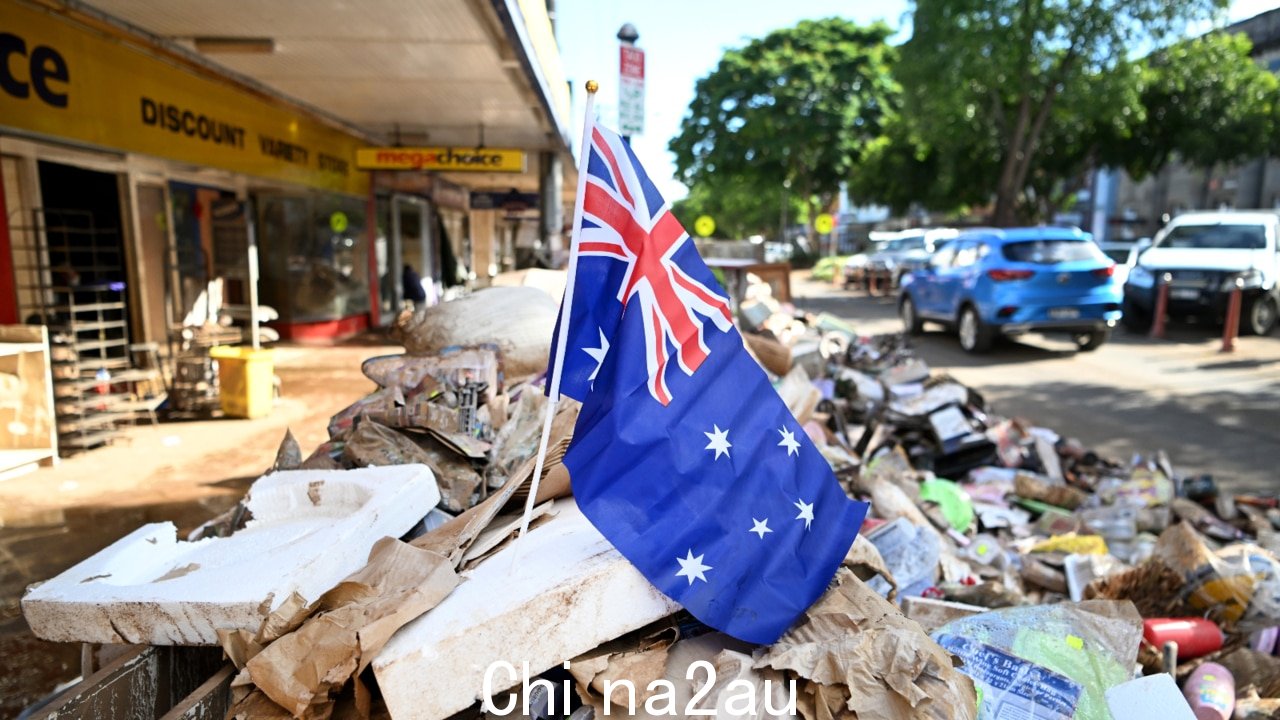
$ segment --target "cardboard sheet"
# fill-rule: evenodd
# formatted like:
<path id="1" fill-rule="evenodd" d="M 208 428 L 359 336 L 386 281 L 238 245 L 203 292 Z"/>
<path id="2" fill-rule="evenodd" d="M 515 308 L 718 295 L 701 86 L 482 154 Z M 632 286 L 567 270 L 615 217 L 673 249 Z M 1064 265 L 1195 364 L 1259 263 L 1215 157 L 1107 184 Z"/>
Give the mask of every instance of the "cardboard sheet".
<path id="1" fill-rule="evenodd" d="M 754 667 L 793 672 L 803 680 L 802 694 L 809 694 L 811 701 L 801 703 L 800 710 L 807 720 L 855 717 L 859 720 L 905 720 L 923 718 L 942 720 L 971 720 L 976 717 L 976 697 L 972 681 L 954 669 L 950 655 L 893 606 L 846 570 L 838 572 L 835 585 L 809 609 L 803 619 L 757 658 Z"/>
<path id="2" fill-rule="evenodd" d="M 436 553 L 414 547 L 393 538 L 385 538 L 374 546 L 367 565 L 324 595 L 317 604 L 319 611 L 294 631 L 284 635 L 247 660 L 248 679 L 267 697 L 298 718 L 326 718 L 332 711 L 333 695 L 355 675 L 363 670 L 395 631 L 439 603 L 459 582 L 449 560 Z"/>

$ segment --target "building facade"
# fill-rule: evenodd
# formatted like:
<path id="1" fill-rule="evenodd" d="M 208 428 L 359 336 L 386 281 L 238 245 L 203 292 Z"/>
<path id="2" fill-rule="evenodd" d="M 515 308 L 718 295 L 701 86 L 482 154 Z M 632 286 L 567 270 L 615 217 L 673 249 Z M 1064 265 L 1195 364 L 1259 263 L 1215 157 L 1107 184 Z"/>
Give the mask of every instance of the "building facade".
<path id="1" fill-rule="evenodd" d="M 0 0 L 0 267 L 0 323 L 26 321 L 68 297 L 82 302 L 91 287 L 123 305 L 117 321 L 131 343 L 165 343 L 217 293 L 228 308 L 256 300 L 281 336 L 303 339 L 337 337 L 391 321 L 407 296 L 405 264 L 422 278 L 426 302 L 435 302 L 450 285 L 484 285 L 490 275 L 515 263 L 503 249 L 503 233 L 520 224 L 544 251 L 552 251 L 563 215 L 567 138 L 568 95 L 546 3 L 526 0 L 425 0 L 412 6 L 379 0 L 356 4 L 333 1 L 271 3 L 116 0 L 89 3 Z M 362 150 L 419 145 L 442 151 L 434 164 L 387 168 L 361 164 Z M 542 200 L 530 207 L 472 210 L 472 193 L 516 191 Z M 462 161 L 498 147 L 518 160 L 503 168 L 478 170 Z"/>

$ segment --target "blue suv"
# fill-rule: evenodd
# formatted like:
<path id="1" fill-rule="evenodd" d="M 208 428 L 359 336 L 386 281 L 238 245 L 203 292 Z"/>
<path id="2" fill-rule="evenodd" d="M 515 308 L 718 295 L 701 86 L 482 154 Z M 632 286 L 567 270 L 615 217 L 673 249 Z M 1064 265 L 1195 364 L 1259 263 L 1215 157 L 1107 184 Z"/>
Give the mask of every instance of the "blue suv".
<path id="1" fill-rule="evenodd" d="M 899 314 L 909 334 L 919 333 L 925 320 L 955 327 L 962 349 L 974 353 L 988 350 L 998 336 L 1037 332 L 1068 333 L 1082 350 L 1094 350 L 1105 342 L 1121 317 L 1122 287 L 1114 277 L 1115 265 L 1085 233 L 1073 228 L 1036 227 L 966 232 L 931 256 L 928 266 L 904 277 L 899 296 Z"/>

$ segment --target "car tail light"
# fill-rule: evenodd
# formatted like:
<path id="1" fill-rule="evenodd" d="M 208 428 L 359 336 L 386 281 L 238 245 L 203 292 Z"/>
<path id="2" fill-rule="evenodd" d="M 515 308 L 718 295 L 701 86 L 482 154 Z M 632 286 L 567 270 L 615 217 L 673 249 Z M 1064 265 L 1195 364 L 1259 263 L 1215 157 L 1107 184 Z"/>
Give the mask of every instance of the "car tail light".
<path id="1" fill-rule="evenodd" d="M 987 274 L 991 279 L 998 282 L 1018 280 L 1025 280 L 1031 278 L 1034 272 L 1030 270 L 993 269 L 988 271 Z"/>
<path id="2" fill-rule="evenodd" d="M 1115 265 L 1112 264 L 1105 267 L 1096 269 L 1092 271 L 1093 275 L 1100 278 L 1108 278 L 1113 276 L 1115 271 Z"/>

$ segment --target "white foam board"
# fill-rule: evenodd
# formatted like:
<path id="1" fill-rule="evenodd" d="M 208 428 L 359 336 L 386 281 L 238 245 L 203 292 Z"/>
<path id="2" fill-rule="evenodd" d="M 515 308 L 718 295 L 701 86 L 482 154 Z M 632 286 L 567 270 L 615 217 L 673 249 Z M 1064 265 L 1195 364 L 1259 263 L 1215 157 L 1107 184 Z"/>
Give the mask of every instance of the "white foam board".
<path id="1" fill-rule="evenodd" d="M 430 469 L 421 464 L 346 470 L 304 470 L 273 473 L 254 482 L 246 501 L 252 517 L 243 529 L 228 537 L 179 542 L 173 523 L 147 524 L 54 578 L 31 588 L 22 600 L 23 613 L 35 634 L 44 640 L 59 641 L 171 645 L 216 644 L 218 628 L 256 631 L 263 617 L 296 591 L 310 603 L 365 563 L 376 540 L 405 533 L 439 502 L 439 490 Z"/>
<path id="2" fill-rule="evenodd" d="M 463 583 L 437 607 L 398 631 L 372 662 L 378 683 L 392 717 L 398 720 L 439 720 L 471 706 L 482 694 L 485 673 L 492 663 L 506 661 L 522 674 L 525 661 L 532 676 L 679 610 L 679 605 L 659 592 L 590 523 L 570 499 L 557 501 L 551 511 L 555 517 L 465 574 Z M 504 691 L 513 684 L 509 674 L 495 673 L 495 690 Z"/>
<path id="3" fill-rule="evenodd" d="M 1166 673 L 1159 673 L 1129 681 L 1108 689 L 1105 696 L 1111 714 L 1115 720 L 1196 720 L 1195 716 L 1172 677 Z"/>

